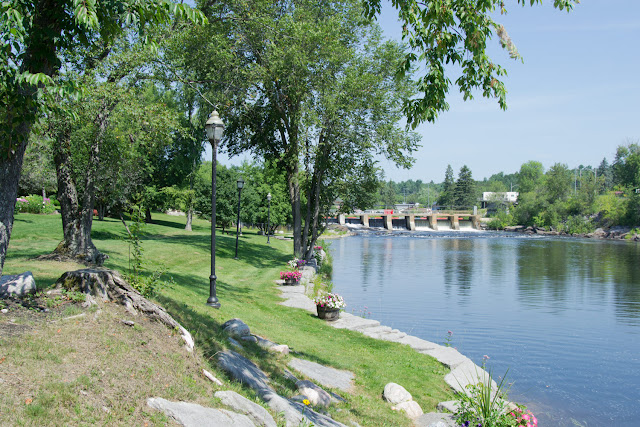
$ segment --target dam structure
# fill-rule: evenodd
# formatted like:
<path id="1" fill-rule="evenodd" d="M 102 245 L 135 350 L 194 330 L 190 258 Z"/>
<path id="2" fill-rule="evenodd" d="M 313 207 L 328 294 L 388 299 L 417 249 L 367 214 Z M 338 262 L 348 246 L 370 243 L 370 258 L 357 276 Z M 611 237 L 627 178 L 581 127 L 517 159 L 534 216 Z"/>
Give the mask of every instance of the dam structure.
<path id="1" fill-rule="evenodd" d="M 370 228 L 381 228 L 389 230 L 405 228 L 404 229 L 412 231 L 417 229 L 446 230 L 460 230 L 462 224 L 466 228 L 479 229 L 478 225 L 480 221 L 481 215 L 475 215 L 472 213 L 464 212 L 435 212 L 426 214 L 416 213 L 380 213 L 370 212 L 346 214 L 339 214 L 326 218 L 326 223 L 337 223 L 341 225 L 359 225 Z"/>

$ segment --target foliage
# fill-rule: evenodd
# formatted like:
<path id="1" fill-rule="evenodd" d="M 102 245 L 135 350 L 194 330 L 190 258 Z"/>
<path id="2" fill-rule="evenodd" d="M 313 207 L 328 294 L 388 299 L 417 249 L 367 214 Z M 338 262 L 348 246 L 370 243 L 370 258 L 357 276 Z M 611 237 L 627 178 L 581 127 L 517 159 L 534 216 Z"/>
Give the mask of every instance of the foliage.
<path id="1" fill-rule="evenodd" d="M 593 232 L 595 228 L 592 222 L 578 215 L 573 216 L 569 216 L 566 221 L 563 228 L 567 233 L 572 234 L 585 234 Z"/>
<path id="2" fill-rule="evenodd" d="M 535 191 L 541 185 L 544 172 L 544 167 L 540 162 L 534 161 L 530 161 L 521 165 L 518 175 L 518 191 L 523 193 Z"/>
<path id="3" fill-rule="evenodd" d="M 520 406 L 515 410 L 510 411 L 506 402 L 507 393 L 505 380 L 508 372 L 503 376 L 497 388 L 493 388 L 491 370 L 484 375 L 484 380 L 477 383 L 467 385 L 466 392 L 458 393 L 459 403 L 459 408 L 456 419 L 461 427 L 507 427 L 516 426 L 537 427 L 537 420 L 531 413 Z"/>
<path id="4" fill-rule="evenodd" d="M 55 212 L 56 208 L 55 206 L 49 198 L 43 199 L 43 197 L 39 195 L 31 195 L 24 198 L 18 198 L 16 201 L 16 210 L 19 212 L 24 212 L 38 214 L 49 214 Z"/>
<path id="5" fill-rule="evenodd" d="M 445 172 L 445 177 L 442 191 L 438 200 L 439 205 L 444 206 L 452 206 L 455 202 L 455 193 L 454 195 L 455 187 L 454 175 L 453 169 L 449 163 Z"/>
<path id="6" fill-rule="evenodd" d="M 507 12 L 504 0 L 490 0 L 478 2 L 443 2 L 439 0 L 394 0 L 393 4 L 398 11 L 398 16 L 403 26 L 403 39 L 411 49 L 398 67 L 398 73 L 410 75 L 417 62 L 425 72 L 418 77 L 417 86 L 422 96 L 406 99 L 403 110 L 409 122 L 414 128 L 423 121 L 433 122 L 440 113 L 449 109 L 446 97 L 454 80 L 465 100 L 470 99 L 479 91 L 485 98 L 496 98 L 501 108 L 506 109 L 506 90 L 501 78 L 507 74 L 502 67 L 491 60 L 487 53 L 487 43 L 494 33 L 498 36 L 499 42 L 512 58 L 520 58 L 518 51 L 504 27 L 494 19 L 496 8 L 503 14 Z M 364 0 L 366 17 L 372 18 L 381 12 L 381 0 Z M 570 11 L 577 0 L 554 0 L 554 7 Z M 517 0 L 521 5 L 541 3 L 541 0 Z M 451 74 L 457 75 L 455 80 Z"/>
<path id="7" fill-rule="evenodd" d="M 501 209 L 497 213 L 491 220 L 487 225 L 488 228 L 494 230 L 502 230 L 506 227 L 514 224 L 513 215 L 505 210 Z"/>
<path id="8" fill-rule="evenodd" d="M 476 204 L 475 184 L 472 175 L 471 171 L 465 164 L 460 170 L 454 189 L 454 205 L 467 208 Z"/>
<path id="9" fill-rule="evenodd" d="M 131 209 L 131 221 L 127 228 L 127 236 L 125 240 L 129 245 L 129 271 L 126 277 L 129 283 L 142 295 L 146 297 L 154 295 L 158 287 L 161 283 L 160 278 L 164 273 L 164 269 L 155 271 L 148 275 L 143 275 L 143 267 L 144 263 L 143 250 L 141 239 L 144 233 L 144 228 L 145 224 L 144 219 L 144 209 L 142 205 L 134 205 Z"/>
<path id="10" fill-rule="evenodd" d="M 631 187 L 636 188 L 640 187 L 640 145 L 637 143 L 629 143 L 627 146 L 618 146 L 616 153 L 615 160 L 613 164 L 613 174 L 615 183 L 624 187 Z"/>

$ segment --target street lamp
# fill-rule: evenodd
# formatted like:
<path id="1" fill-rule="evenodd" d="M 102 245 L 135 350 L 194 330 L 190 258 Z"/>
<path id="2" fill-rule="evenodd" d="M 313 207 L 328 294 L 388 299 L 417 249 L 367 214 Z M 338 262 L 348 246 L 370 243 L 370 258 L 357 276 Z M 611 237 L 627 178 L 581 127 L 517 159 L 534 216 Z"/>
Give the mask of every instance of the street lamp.
<path id="1" fill-rule="evenodd" d="M 209 116 L 205 126 L 207 137 L 212 146 L 212 183 L 211 206 L 211 263 L 210 288 L 209 297 L 206 304 L 214 308 L 220 308 L 220 303 L 216 295 L 216 287 L 215 260 L 216 238 L 215 234 L 216 224 L 216 190 L 217 148 L 222 136 L 224 128 L 224 124 L 220 118 L 217 111 L 215 109 Z"/>
<path id="2" fill-rule="evenodd" d="M 240 222 L 241 192 L 244 185 L 244 182 L 242 178 L 237 179 L 238 196 L 238 200 L 237 219 L 236 245 L 235 254 L 235 259 L 238 259 L 238 244 L 239 232 Z"/>
<path id="3" fill-rule="evenodd" d="M 271 193 L 268 193 L 267 197 L 268 203 L 268 214 L 267 233 L 268 238 L 267 243 L 268 244 L 270 244 L 270 213 L 271 197 L 272 199 Z"/>

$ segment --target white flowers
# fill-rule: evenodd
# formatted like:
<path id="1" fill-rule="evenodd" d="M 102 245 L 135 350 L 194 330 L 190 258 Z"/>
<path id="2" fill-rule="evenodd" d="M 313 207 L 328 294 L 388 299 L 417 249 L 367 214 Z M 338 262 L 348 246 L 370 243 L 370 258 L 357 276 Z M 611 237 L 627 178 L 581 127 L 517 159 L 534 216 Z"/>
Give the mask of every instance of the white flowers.
<path id="1" fill-rule="evenodd" d="M 347 306 L 346 305 L 342 297 L 338 294 L 330 293 L 329 293 L 315 297 L 314 301 L 316 305 L 321 307 L 335 309 L 341 309 Z"/>

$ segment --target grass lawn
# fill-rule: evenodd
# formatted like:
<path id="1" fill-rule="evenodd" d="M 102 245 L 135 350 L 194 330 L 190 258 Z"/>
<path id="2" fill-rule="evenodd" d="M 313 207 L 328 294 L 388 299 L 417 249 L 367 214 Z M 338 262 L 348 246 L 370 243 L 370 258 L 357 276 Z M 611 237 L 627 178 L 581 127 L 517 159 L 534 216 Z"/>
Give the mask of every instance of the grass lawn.
<path id="1" fill-rule="evenodd" d="M 390 405 L 382 401 L 381 394 L 385 383 L 394 382 L 403 385 L 426 412 L 434 410 L 438 402 L 451 399 L 453 394 L 442 379 L 448 370 L 432 358 L 418 353 L 407 346 L 372 339 L 351 331 L 334 329 L 306 311 L 280 306 L 274 281 L 292 257 L 292 242 L 273 239 L 268 246 L 264 237 L 245 229 L 239 243 L 239 259 L 235 261 L 235 234 L 217 233 L 216 273 L 218 277 L 218 297 L 222 305 L 219 311 L 205 305 L 209 291 L 210 257 L 210 223 L 195 219 L 192 233 L 184 230 L 185 218 L 153 214 L 154 224 L 146 225 L 142 244 L 145 267 L 148 271 L 166 268 L 165 284 L 158 289 L 154 299 L 195 336 L 197 355 L 203 365 L 221 379 L 227 379 L 211 362 L 216 353 L 229 347 L 219 325 L 232 318 L 240 318 L 251 327 L 252 332 L 278 343 L 289 345 L 295 356 L 354 372 L 356 376 L 356 391 L 351 394 L 340 393 L 348 402 L 328 411 L 335 419 L 345 423 L 352 419 L 364 426 L 399 426 L 412 424 L 406 417 L 390 409 Z M 32 271 L 40 288 L 51 285 L 66 271 L 83 267 L 75 264 L 33 260 L 37 256 L 51 252 L 61 240 L 61 221 L 58 215 L 41 215 L 19 214 L 16 218 L 3 274 L 16 274 L 28 270 Z M 95 221 L 92 234 L 95 245 L 109 257 L 104 266 L 127 273 L 129 262 L 129 251 L 122 222 L 108 218 L 103 221 Z M 273 385 L 280 394 L 290 396 L 297 394 L 294 385 L 282 375 L 290 356 L 274 355 L 252 345 L 245 345 L 245 354 L 270 375 Z M 145 388 L 146 397 L 159 396 L 168 398 L 188 395 L 195 401 L 199 398 L 209 402 L 207 387 L 201 384 L 199 377 L 191 392 L 167 392 L 165 387 Z M 249 398 L 254 398 L 252 391 L 234 384 L 223 388 L 237 390 Z M 144 398 L 140 395 L 136 404 L 138 409 L 144 407 Z M 74 424 L 75 419 L 71 410 L 67 423 Z M 35 419 L 25 415 L 26 424 Z M 184 377 L 197 375 L 192 373 L 180 373 Z"/>

